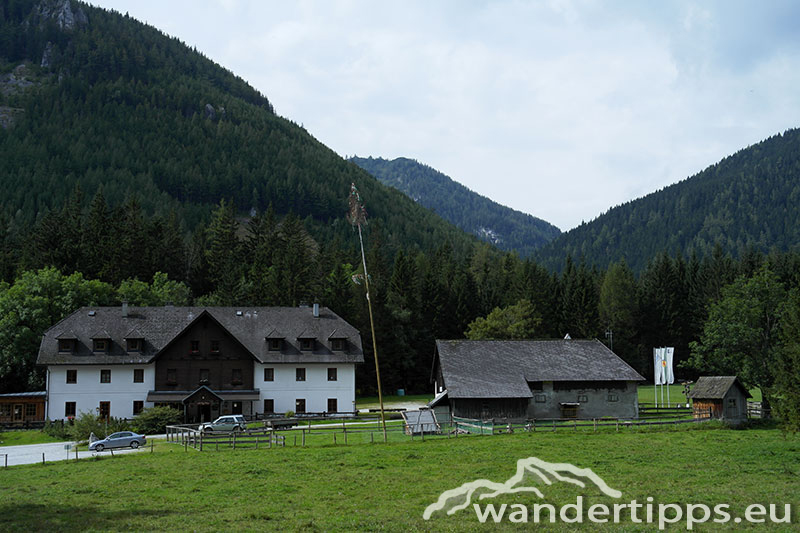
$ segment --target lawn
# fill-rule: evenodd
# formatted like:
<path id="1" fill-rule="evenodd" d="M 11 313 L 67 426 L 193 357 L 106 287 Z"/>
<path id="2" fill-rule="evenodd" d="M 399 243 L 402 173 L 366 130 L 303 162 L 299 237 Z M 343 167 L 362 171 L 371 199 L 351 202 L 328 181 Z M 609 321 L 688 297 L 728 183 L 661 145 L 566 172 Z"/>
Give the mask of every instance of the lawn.
<path id="1" fill-rule="evenodd" d="M 0 468 L 2 530 L 27 531 L 145 530 L 204 531 L 232 530 L 319 531 L 427 531 L 518 530 L 521 524 L 480 525 L 472 508 L 448 516 L 439 512 L 426 522 L 421 514 L 443 491 L 480 478 L 503 482 L 514 474 L 517 460 L 533 456 L 549 461 L 589 468 L 623 495 L 616 501 L 591 488 L 581 489 L 565 483 L 542 488 L 547 502 L 557 505 L 574 502 L 579 493 L 590 503 L 643 502 L 650 496 L 658 503 L 730 504 L 730 513 L 742 515 L 745 507 L 753 503 L 800 503 L 800 437 L 786 437 L 774 429 L 701 429 L 695 425 L 678 428 L 595 433 L 580 431 L 543 432 L 392 443 L 235 450 L 197 452 L 166 443 L 157 444 L 155 451 L 89 460 Z M 496 503 L 532 505 L 541 501 L 528 492 L 497 498 Z M 653 531 L 654 525 L 625 523 L 624 531 Z M 585 530 L 619 531 L 622 526 L 583 524 Z M 573 531 L 577 525 L 559 523 L 545 526 L 551 531 Z M 766 528 L 784 532 L 792 527 L 783 524 Z M 708 526 L 694 528 L 700 531 L 719 530 Z"/>
<path id="2" fill-rule="evenodd" d="M 64 439 L 55 438 L 39 430 L 9 430 L 0 432 L 0 447 L 9 446 L 48 443 L 61 441 Z"/>

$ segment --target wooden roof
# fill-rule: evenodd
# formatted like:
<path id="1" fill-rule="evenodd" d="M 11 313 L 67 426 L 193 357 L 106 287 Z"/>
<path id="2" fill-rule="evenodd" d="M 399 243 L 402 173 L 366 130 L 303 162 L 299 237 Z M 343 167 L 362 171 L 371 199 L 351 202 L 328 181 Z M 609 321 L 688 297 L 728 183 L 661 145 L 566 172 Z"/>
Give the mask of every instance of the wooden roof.
<path id="1" fill-rule="evenodd" d="M 481 341 L 459 340 L 440 340 L 436 342 L 437 356 L 449 398 L 531 398 L 532 393 L 528 383 L 536 381 L 644 381 L 642 376 L 598 340 L 566 340 L 485 340 Z"/>
<path id="2" fill-rule="evenodd" d="M 741 383 L 736 376 L 704 376 L 699 378 L 688 395 L 689 398 L 696 399 L 723 399 L 731 387 L 737 386 L 746 398 L 752 398 L 749 392 Z"/>

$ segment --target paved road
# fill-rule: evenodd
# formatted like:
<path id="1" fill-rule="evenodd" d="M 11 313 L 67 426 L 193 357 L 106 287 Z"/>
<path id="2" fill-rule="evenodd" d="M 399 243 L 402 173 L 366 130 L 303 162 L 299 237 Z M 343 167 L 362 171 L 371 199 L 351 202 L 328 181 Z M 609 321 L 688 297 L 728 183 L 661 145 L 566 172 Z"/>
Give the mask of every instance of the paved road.
<path id="1" fill-rule="evenodd" d="M 9 446 L 0 447 L 0 467 L 27 464 L 40 463 L 44 460 L 50 462 L 77 458 L 72 442 L 55 443 Z M 96 452 L 86 451 L 78 451 L 78 458 L 85 458 L 97 455 L 104 456 L 111 456 L 111 451 Z M 129 448 L 113 450 L 114 455 L 121 453 L 142 453 L 150 451 L 149 445 L 135 450 Z M 156 435 L 148 438 L 148 442 L 154 438 L 165 438 L 165 435 Z M 69 445 L 69 450 L 65 448 Z"/>

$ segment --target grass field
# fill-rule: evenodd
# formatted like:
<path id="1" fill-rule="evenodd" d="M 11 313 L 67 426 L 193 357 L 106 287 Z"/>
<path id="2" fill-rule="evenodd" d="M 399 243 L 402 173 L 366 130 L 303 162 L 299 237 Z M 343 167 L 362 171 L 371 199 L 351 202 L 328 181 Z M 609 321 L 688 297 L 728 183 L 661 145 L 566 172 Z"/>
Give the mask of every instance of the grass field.
<path id="1" fill-rule="evenodd" d="M 10 446 L 47 443 L 54 442 L 58 442 L 63 439 L 54 438 L 43 432 L 38 430 L 15 430 L 11 431 L 0 432 L 0 447 L 5 446 Z"/>
<path id="2" fill-rule="evenodd" d="M 163 442 L 149 452 L 73 462 L 60 462 L 0 469 L 2 531 L 176 530 L 221 531 L 431 531 L 518 530 L 520 524 L 480 524 L 471 508 L 448 516 L 438 512 L 429 522 L 422 519 L 423 510 L 443 492 L 479 478 L 502 482 L 514 474 L 517 459 L 535 456 L 550 462 L 564 462 L 590 469 L 623 494 L 621 501 L 654 499 L 658 503 L 729 504 L 732 515 L 741 514 L 750 503 L 800 503 L 800 437 L 784 437 L 778 429 L 700 429 L 692 424 L 694 430 L 672 429 L 594 433 L 588 432 L 528 433 L 382 444 L 212 451 L 199 452 Z M 547 502 L 555 504 L 574 503 L 577 493 L 592 503 L 617 502 L 595 490 L 559 483 L 544 489 Z M 628 523 L 623 526 L 584 524 L 585 530 L 618 531 L 653 531 L 654 525 Z M 497 498 L 496 503 L 520 503 L 529 507 L 540 500 L 529 493 Z M 577 525 L 558 523 L 546 526 L 549 531 L 573 531 Z M 785 532 L 796 526 L 783 524 L 765 528 Z M 719 530 L 711 527 L 694 526 L 699 531 Z"/>

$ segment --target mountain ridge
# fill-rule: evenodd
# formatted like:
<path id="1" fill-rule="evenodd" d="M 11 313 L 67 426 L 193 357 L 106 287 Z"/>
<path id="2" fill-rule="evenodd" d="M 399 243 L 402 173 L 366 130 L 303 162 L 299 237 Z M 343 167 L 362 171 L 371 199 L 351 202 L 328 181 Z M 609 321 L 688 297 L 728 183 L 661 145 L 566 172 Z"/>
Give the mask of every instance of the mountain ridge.
<path id="1" fill-rule="evenodd" d="M 364 158 L 353 156 L 349 160 L 360 166 L 384 184 L 396 188 L 420 204 L 432 210 L 464 231 L 493 244 L 503 251 L 517 251 L 522 257 L 526 257 L 561 233 L 557 227 L 535 216 L 509 208 L 471 190 L 444 174 L 429 166 L 412 159 L 400 157 L 393 160 L 372 157 Z"/>
<path id="2" fill-rule="evenodd" d="M 690 177 L 641 197 L 610 208 L 592 221 L 586 222 L 554 239 L 535 254 L 535 258 L 550 270 L 561 270 L 566 257 L 581 258 L 601 268 L 624 258 L 633 271 L 641 271 L 650 259 L 660 253 L 707 256 L 718 246 L 725 252 L 740 257 L 750 249 L 766 252 L 774 248 L 786 251 L 800 247 L 800 129 L 790 129 L 740 150 Z"/>

